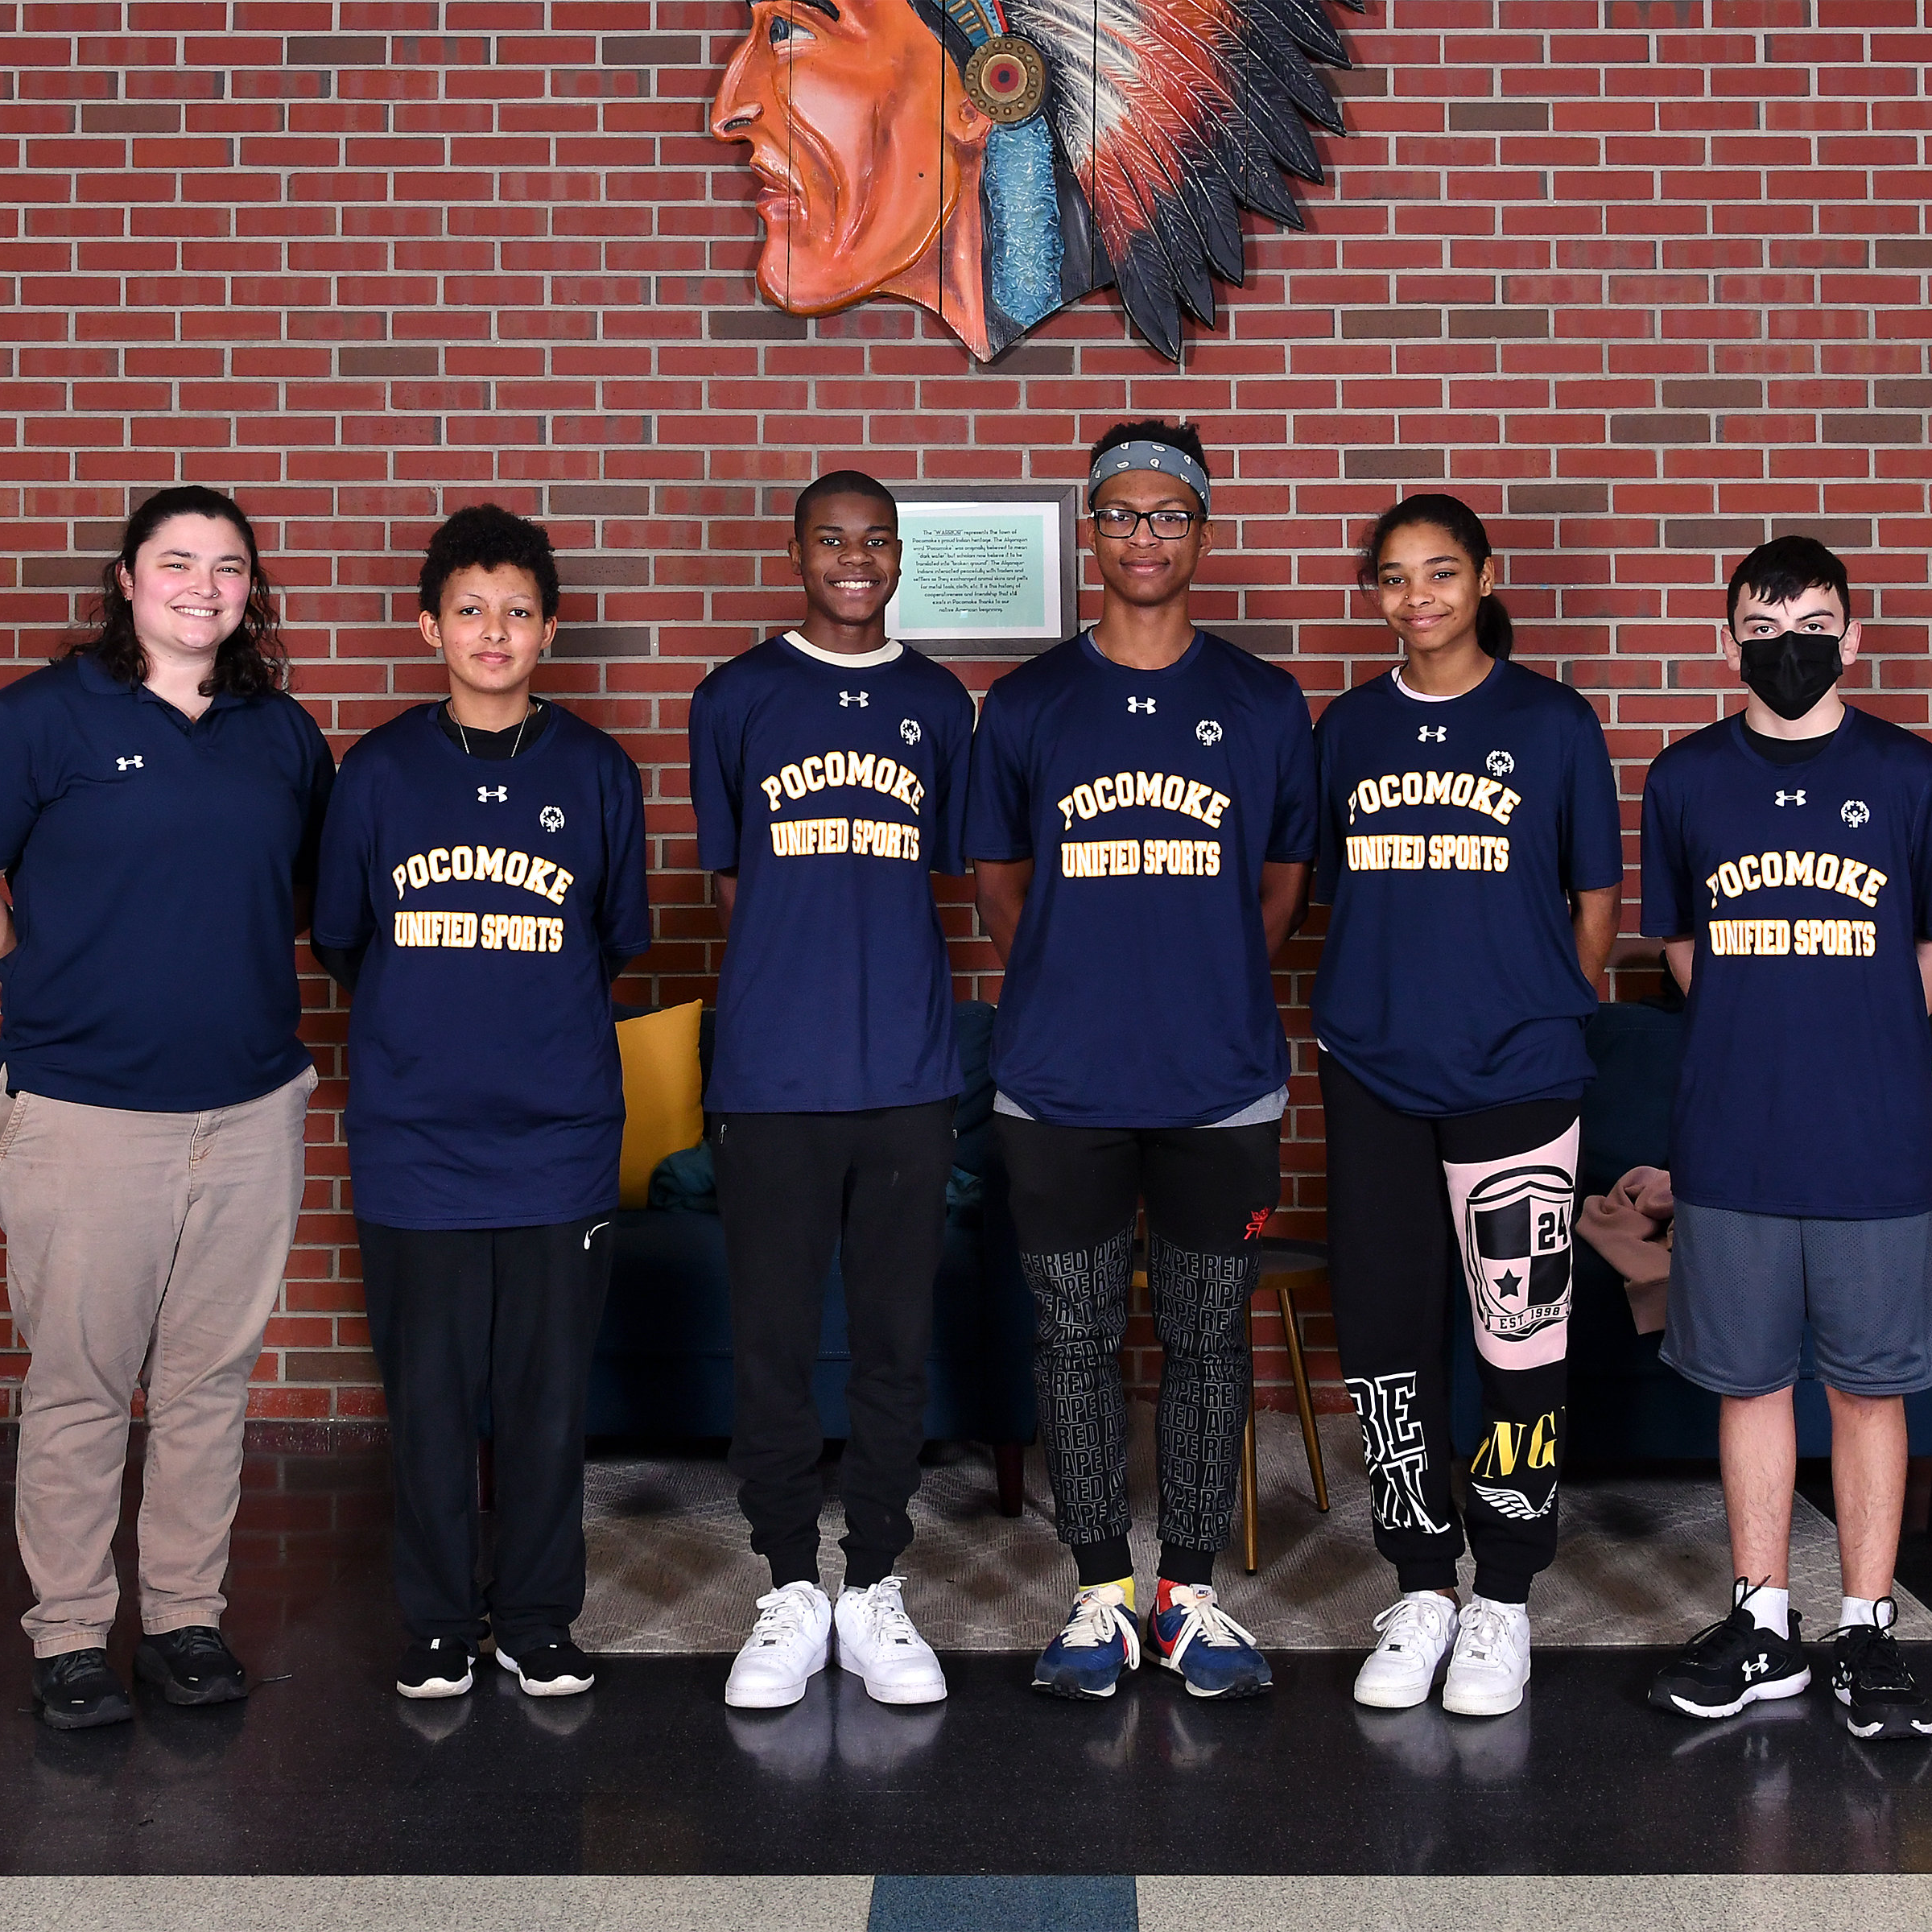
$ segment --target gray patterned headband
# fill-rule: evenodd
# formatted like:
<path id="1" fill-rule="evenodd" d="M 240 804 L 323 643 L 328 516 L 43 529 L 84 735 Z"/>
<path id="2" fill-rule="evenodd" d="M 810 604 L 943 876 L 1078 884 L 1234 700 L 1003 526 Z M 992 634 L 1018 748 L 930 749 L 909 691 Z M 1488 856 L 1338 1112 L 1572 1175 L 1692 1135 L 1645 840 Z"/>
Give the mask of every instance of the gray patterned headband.
<path id="1" fill-rule="evenodd" d="M 1110 476 L 1129 472 L 1150 471 L 1175 477 L 1189 485 L 1199 498 L 1203 515 L 1210 513 L 1209 481 L 1203 467 L 1182 449 L 1157 442 L 1133 440 L 1108 449 L 1094 465 L 1090 476 L 1087 502 L 1091 510 L 1095 491 Z"/>

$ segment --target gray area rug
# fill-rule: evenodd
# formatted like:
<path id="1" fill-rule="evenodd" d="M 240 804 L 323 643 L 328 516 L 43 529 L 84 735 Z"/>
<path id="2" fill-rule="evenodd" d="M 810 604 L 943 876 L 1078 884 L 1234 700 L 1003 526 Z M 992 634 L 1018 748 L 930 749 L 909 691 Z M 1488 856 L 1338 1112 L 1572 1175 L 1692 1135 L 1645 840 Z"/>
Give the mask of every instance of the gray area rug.
<path id="1" fill-rule="evenodd" d="M 720 1458 L 597 1461 L 586 1472 L 589 1589 L 576 1639 L 593 1653 L 733 1652 L 749 1626 L 767 1573 L 750 1553 L 732 1480 Z M 1658 1475 L 1565 1485 L 1558 1561 L 1537 1585 L 1530 1608 L 1539 1643 L 1590 1646 L 1676 1645 L 1728 1607 L 1731 1575 L 1722 1495 L 1715 1480 Z M 1261 1570 L 1249 1577 L 1236 1546 L 1216 1566 L 1223 1604 L 1269 1649 L 1367 1649 L 1372 1619 L 1394 1595 L 1393 1573 L 1373 1550 L 1360 1437 L 1351 1416 L 1321 1418 L 1331 1513 L 1316 1511 L 1298 1425 L 1292 1418 L 1264 1411 L 1260 1418 Z M 1026 1509 L 1017 1520 L 998 1515 L 990 1455 L 976 1448 L 928 1470 L 911 1509 L 918 1535 L 906 1559 L 907 1605 L 928 1640 L 939 1650 L 1037 1650 L 1062 1621 L 1075 1588 L 1071 1564 L 1054 1534 L 1051 1496 L 1038 1447 L 1026 1452 Z M 1798 1497 L 1792 1539 L 1792 1600 L 1814 1632 L 1835 1624 L 1840 1591 L 1834 1527 Z M 1152 1407 L 1133 1404 L 1130 1469 L 1137 1573 L 1146 1589 L 1157 1560 Z M 827 1587 L 836 1588 L 843 1523 L 832 1469 L 822 1525 Z M 1932 1639 L 1932 1613 L 1901 1590 L 1898 1636 Z"/>

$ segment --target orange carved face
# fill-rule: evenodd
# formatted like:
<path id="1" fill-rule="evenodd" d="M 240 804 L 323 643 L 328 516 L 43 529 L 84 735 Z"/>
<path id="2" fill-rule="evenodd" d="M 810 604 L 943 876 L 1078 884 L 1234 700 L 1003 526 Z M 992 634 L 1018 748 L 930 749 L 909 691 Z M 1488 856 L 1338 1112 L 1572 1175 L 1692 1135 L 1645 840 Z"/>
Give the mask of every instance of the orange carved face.
<path id="1" fill-rule="evenodd" d="M 940 41 L 906 0 L 753 0 L 751 29 L 729 61 L 713 106 L 710 130 L 716 139 L 747 142 L 766 237 L 756 273 L 761 291 L 776 305 L 795 314 L 826 315 L 886 289 L 935 305 L 939 294 L 941 236 L 968 188 L 976 242 L 978 165 L 990 124 L 970 102 Z"/>

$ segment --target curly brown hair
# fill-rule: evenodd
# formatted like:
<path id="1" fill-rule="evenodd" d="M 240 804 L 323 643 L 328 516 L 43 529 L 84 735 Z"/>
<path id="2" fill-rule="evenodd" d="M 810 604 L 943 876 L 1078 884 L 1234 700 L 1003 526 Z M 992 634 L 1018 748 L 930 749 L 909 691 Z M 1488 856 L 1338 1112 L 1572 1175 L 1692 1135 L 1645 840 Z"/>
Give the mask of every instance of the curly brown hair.
<path id="1" fill-rule="evenodd" d="M 246 517 L 231 497 L 202 485 L 180 485 L 161 490 L 142 503 L 127 522 L 118 553 L 103 569 L 101 596 L 90 617 L 90 634 L 69 643 L 57 654 L 64 658 L 89 651 L 112 676 L 130 686 L 144 683 L 149 671 L 148 658 L 135 631 L 130 601 L 120 586 L 119 572 L 124 567 L 131 576 L 138 552 L 169 519 L 186 514 L 226 520 L 246 543 L 250 566 L 250 592 L 241 623 L 219 646 L 209 676 L 199 687 L 203 696 L 225 694 L 250 699 L 284 690 L 287 678 L 287 651 L 281 637 L 271 584 L 262 564 L 255 535 Z"/>

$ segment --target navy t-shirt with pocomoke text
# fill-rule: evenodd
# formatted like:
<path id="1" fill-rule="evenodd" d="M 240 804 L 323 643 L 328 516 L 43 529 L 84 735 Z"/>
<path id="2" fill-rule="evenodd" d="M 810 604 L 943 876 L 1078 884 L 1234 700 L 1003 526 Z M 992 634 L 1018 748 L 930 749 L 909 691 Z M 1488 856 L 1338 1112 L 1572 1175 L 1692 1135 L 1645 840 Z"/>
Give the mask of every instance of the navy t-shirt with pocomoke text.
<path id="1" fill-rule="evenodd" d="M 352 952 L 365 947 L 350 1015 L 346 1131 L 357 1216 L 379 1224 L 417 1230 L 555 1225 L 614 1211 L 625 1105 L 605 960 L 640 954 L 650 945 L 643 805 L 636 766 L 614 740 L 553 704 L 543 734 L 513 761 L 471 758 L 439 728 L 436 704 L 412 708 L 368 734 L 346 754 L 324 830 L 313 930 L 317 943 Z"/>
<path id="2" fill-rule="evenodd" d="M 736 896 L 720 980 L 715 1050 L 706 1104 L 715 1111 L 827 1113 L 923 1104 L 960 1093 L 963 1084 L 955 1041 L 951 972 L 930 873 L 962 873 L 961 836 L 974 707 L 953 673 L 896 642 L 856 658 L 820 650 L 795 633 L 769 639 L 708 675 L 693 695 L 690 717 L 691 783 L 703 867 L 737 873 Z"/>
<path id="3" fill-rule="evenodd" d="M 1601 726 L 1588 702 L 1571 688 L 1501 659 L 1473 690 L 1447 700 L 1414 696 L 1387 673 L 1334 700 L 1316 727 L 1321 794 L 1321 860 L 1314 895 L 1333 907 L 1311 1000 L 1319 1045 L 1389 1107 L 1412 1115 L 1447 1117 L 1532 1100 L 1579 1096 L 1594 1075 L 1583 1036 L 1598 1000 L 1578 960 L 1568 894 L 1620 885 L 1623 867 L 1618 797 Z"/>
<path id="4" fill-rule="evenodd" d="M 1182 658 L 1160 671 L 1135 671 L 1107 658 L 1084 633 L 1003 676 L 988 692 L 975 745 L 965 844 L 972 858 L 1035 865 L 1004 978 L 993 1037 L 993 1069 L 1000 1092 L 1030 1117 L 1059 1125 L 1141 1128 L 1207 1125 L 1225 1121 L 1275 1093 L 1289 1071 L 1258 898 L 1263 863 L 1309 861 L 1315 848 L 1313 744 L 1307 706 L 1292 675 L 1212 634 L 1198 632 Z"/>
<path id="5" fill-rule="evenodd" d="M 1645 789 L 1642 828 L 1643 932 L 1695 943 L 1669 1158 L 1674 1195 L 1695 1206 L 1820 1219 L 1893 1219 L 1932 1211 L 1932 1034 L 1915 945 L 1932 937 L 1932 748 L 1911 732 L 1849 708 L 1828 744 L 1801 764 L 1774 763 L 1750 747 L 1737 714 L 1670 745 L 1653 765 Z"/>
<path id="6" fill-rule="evenodd" d="M 19 943 L 0 964 L 0 1059 L 12 1090 L 87 1105 L 143 1112 L 196 1112 L 240 1104 L 281 1088 L 314 1064 L 297 1034 L 300 1004 L 295 948 L 298 898 L 311 886 L 335 765 L 320 729 L 294 699 L 279 691 L 251 699 L 219 693 L 193 720 L 146 687 L 122 683 L 88 651 L 32 673 L 0 691 L 0 866 L 9 877 Z"/>

